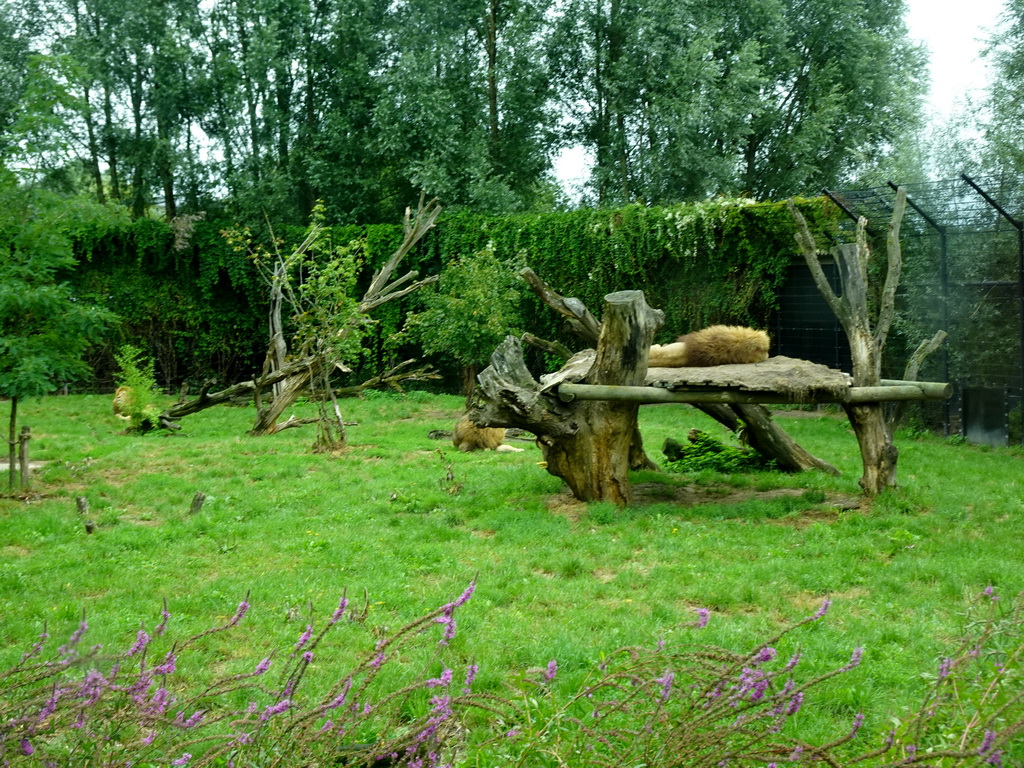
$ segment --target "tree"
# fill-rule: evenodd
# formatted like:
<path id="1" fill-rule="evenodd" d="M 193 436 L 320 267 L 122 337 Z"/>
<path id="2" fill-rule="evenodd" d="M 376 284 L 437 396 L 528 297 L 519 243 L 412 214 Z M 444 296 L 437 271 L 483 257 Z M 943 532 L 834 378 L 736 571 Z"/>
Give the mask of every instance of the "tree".
<path id="1" fill-rule="evenodd" d="M 878 387 L 881 383 L 882 354 L 895 317 L 895 303 L 902 265 L 902 256 L 899 238 L 902 219 L 906 206 L 906 188 L 900 187 L 897 192 L 886 240 L 887 260 L 881 288 L 869 285 L 869 264 L 871 255 L 866 234 L 867 220 L 861 216 L 857 225 L 855 243 L 835 247 L 832 252 L 840 272 L 843 293 L 837 295 L 821 268 L 818 246 L 791 198 L 788 206 L 797 228 L 796 240 L 819 290 L 842 325 L 850 345 L 853 370 L 853 384 L 857 387 Z M 898 451 L 893 442 L 892 427 L 886 418 L 882 401 L 843 405 L 859 442 L 864 471 L 859 484 L 870 497 L 896 486 L 896 470 Z M 873 313 L 868 301 L 875 288 L 877 308 Z"/>
<path id="2" fill-rule="evenodd" d="M 521 294 L 516 288 L 513 274 L 506 265 L 501 263 L 492 250 L 484 250 L 458 261 L 450 262 L 441 272 L 437 289 L 425 294 L 426 310 L 410 318 L 407 324 L 408 331 L 419 340 L 427 354 L 447 354 L 457 361 L 463 371 L 463 389 L 469 404 L 473 395 L 477 367 L 488 362 L 492 350 L 520 324 L 518 309 Z"/>
<path id="3" fill-rule="evenodd" d="M 986 54 L 993 63 L 994 78 L 991 85 L 987 106 L 990 117 L 984 126 L 986 139 L 985 164 L 989 169 L 996 169 L 1016 177 L 1024 166 L 1024 76 L 1024 0 L 1006 0 L 1001 19 L 1002 23 L 1000 28 L 990 41 Z"/>
<path id="4" fill-rule="evenodd" d="M 102 209 L 79 201 L 61 200 L 49 194 L 16 188 L 9 175 L 0 191 L 0 249 L 5 255 L 0 262 L 0 395 L 10 399 L 9 440 L 10 470 L 9 487 L 12 492 L 15 486 L 15 455 L 18 403 L 25 397 L 41 396 L 89 373 L 82 356 L 90 344 L 99 340 L 103 331 L 114 319 L 113 315 L 100 307 L 80 301 L 66 283 L 61 282 L 61 273 L 74 265 L 70 239 L 61 229 L 61 214 L 102 218 L 108 214 Z"/>
<path id="5" fill-rule="evenodd" d="M 726 6 L 713 0 L 678 3 L 665 0 L 567 0 L 558 18 L 552 40 L 562 104 L 571 118 L 569 137 L 583 143 L 596 159 L 592 183 L 599 204 L 639 201 L 661 204 L 719 194 L 748 194 L 762 199 L 815 190 L 850 176 L 870 157 L 885 152 L 896 137 L 916 126 L 923 62 L 920 51 L 909 42 L 902 20 L 903 0 L 767 0 L 746 0 Z"/>

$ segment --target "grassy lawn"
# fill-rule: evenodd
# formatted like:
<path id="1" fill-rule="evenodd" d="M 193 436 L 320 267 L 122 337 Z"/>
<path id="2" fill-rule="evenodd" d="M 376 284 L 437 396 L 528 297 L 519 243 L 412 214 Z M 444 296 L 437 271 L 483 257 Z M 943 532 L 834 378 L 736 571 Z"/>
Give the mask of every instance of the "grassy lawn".
<path id="1" fill-rule="evenodd" d="M 142 625 L 156 624 L 165 598 L 179 638 L 228 619 L 246 594 L 253 608 L 240 627 L 213 644 L 197 677 L 254 663 L 276 647 L 288 647 L 303 630 L 310 614 L 329 616 L 345 587 L 353 599 L 369 594 L 368 620 L 338 633 L 318 673 L 329 680 L 331 665 L 372 652 L 374 639 L 459 596 L 474 578 L 477 592 L 460 612 L 451 658 L 480 665 L 479 685 L 499 692 L 510 675 L 558 660 L 557 686 L 575 687 L 602 656 L 623 645 L 650 646 L 677 637 L 742 651 L 832 599 L 828 616 L 782 641 L 780 655 L 802 650 L 807 676 L 845 665 L 856 647 L 864 647 L 864 663 L 816 689 L 790 726 L 808 740 L 835 738 L 860 711 L 872 739 L 919 701 L 947 648 L 961 632 L 966 601 L 990 585 L 1007 598 L 1024 589 L 1024 456 L 1019 449 L 988 449 L 898 434 L 900 488 L 869 505 L 859 503 L 860 454 L 846 419 L 828 413 L 780 412 L 777 418 L 802 446 L 839 467 L 843 475 L 758 473 L 729 477 L 710 472 L 689 476 L 644 471 L 634 476 L 640 500 L 630 509 L 576 502 L 539 466 L 540 452 L 527 441 L 521 454 L 458 454 L 447 442 L 428 439 L 429 430 L 451 429 L 463 402 L 458 397 L 414 394 L 344 401 L 350 447 L 336 456 L 309 453 L 313 432 L 295 428 L 269 438 L 248 438 L 251 409 L 221 407 L 186 418 L 181 432 L 125 436 L 106 396 L 74 396 L 25 402 L 18 412 L 32 429 L 32 459 L 44 461 L 28 500 L 0 498 L 0 663 L 13 664 L 46 626 L 56 639 L 70 635 L 86 611 L 90 642 L 124 648 Z M 657 461 L 665 437 L 683 439 L 693 426 L 725 438 L 722 428 L 689 406 L 650 406 L 641 410 L 641 426 L 648 452 Z M 434 662 L 429 647 L 396 668 L 394 686 L 403 684 Z M 86 497 L 98 529 L 87 536 L 74 506 L 77 495 Z M 711 610 L 707 628 L 687 630 L 699 607 Z M 200 513 L 187 514 L 195 492 L 208 494 Z"/>

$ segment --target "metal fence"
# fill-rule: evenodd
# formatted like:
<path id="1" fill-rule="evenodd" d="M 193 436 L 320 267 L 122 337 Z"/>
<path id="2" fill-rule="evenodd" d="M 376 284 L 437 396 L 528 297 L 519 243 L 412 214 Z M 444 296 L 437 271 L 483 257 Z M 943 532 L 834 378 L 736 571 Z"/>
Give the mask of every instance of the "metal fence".
<path id="1" fill-rule="evenodd" d="M 953 383 L 955 396 L 946 403 L 921 405 L 913 415 L 924 426 L 963 436 L 974 442 L 1004 445 L 1022 443 L 1021 415 L 1024 390 L 1024 222 L 1015 212 L 1024 211 L 1024 184 L 1013 178 L 971 178 L 964 174 L 960 179 L 907 185 L 908 207 L 902 224 L 901 239 L 904 263 L 898 307 L 899 315 L 886 349 L 885 376 L 901 379 L 906 361 L 919 342 L 943 328 L 950 335 L 946 344 L 927 361 L 920 378 Z M 844 333 L 813 284 L 805 264 L 794 264 L 773 323 L 778 353 L 850 370 L 849 352 Z M 847 214 L 851 226 L 862 215 L 880 244 L 873 269 L 884 269 L 884 240 L 898 184 L 892 183 L 880 188 L 824 192 Z"/>

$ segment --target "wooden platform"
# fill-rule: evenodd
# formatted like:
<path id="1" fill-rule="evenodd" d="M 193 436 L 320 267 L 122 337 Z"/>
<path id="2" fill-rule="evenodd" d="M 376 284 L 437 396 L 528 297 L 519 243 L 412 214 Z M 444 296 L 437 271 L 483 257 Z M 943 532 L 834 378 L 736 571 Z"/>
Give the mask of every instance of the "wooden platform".
<path id="1" fill-rule="evenodd" d="M 761 363 L 705 367 L 649 368 L 644 387 L 581 384 L 594 361 L 594 350 L 586 350 L 573 358 L 558 372 L 541 378 L 546 391 L 556 391 L 561 400 L 611 400 L 644 403 L 765 403 L 798 404 L 837 403 L 843 404 L 886 401 L 942 399 L 949 397 L 952 388 L 946 383 L 884 380 L 876 387 L 854 387 L 850 374 L 804 360 L 778 356 Z"/>

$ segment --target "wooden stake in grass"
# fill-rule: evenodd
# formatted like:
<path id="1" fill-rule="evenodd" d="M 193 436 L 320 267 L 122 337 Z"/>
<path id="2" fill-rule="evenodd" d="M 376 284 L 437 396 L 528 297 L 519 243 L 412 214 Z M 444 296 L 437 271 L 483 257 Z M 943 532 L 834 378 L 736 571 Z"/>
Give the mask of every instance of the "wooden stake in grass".
<path id="1" fill-rule="evenodd" d="M 84 527 L 87 534 L 92 534 L 96 527 L 95 522 L 89 519 L 89 506 L 87 498 L 83 496 L 78 496 L 76 499 L 76 504 L 77 510 L 81 518 L 82 518 Z"/>
<path id="2" fill-rule="evenodd" d="M 29 488 L 30 472 L 28 443 L 31 438 L 30 426 L 23 426 L 19 438 L 19 453 L 21 488 L 26 492 Z"/>
<path id="3" fill-rule="evenodd" d="M 188 514 L 190 516 L 197 514 L 201 510 L 206 498 L 206 494 L 201 492 L 196 492 L 191 504 Z"/>

